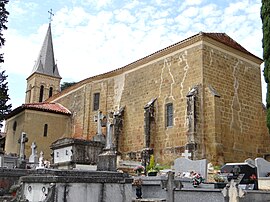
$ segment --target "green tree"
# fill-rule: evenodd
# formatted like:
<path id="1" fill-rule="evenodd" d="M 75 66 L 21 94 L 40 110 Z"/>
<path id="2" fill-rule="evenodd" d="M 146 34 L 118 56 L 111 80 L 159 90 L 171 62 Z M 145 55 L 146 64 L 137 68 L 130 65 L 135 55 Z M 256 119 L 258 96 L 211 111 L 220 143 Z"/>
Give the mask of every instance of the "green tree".
<path id="1" fill-rule="evenodd" d="M 0 121 L 1 123 L 4 119 L 6 114 L 7 114 L 12 111 L 11 110 L 12 105 L 7 103 L 10 99 L 8 93 L 8 82 L 6 82 L 7 76 L 6 74 L 5 76 L 5 71 L 2 71 L 0 74 Z M 0 129 L 2 126 L 2 124 L 0 124 Z"/>
<path id="2" fill-rule="evenodd" d="M 265 81 L 267 84 L 266 106 L 267 110 L 267 126 L 270 132 L 270 88 L 269 84 L 270 80 L 270 1 L 268 0 L 262 0 L 261 12 L 262 26 L 263 24 L 262 30 L 263 28 L 263 41 L 262 39 L 263 45 L 263 49 L 264 69 L 264 75 Z"/>
<path id="3" fill-rule="evenodd" d="M 6 81 L 7 77 L 7 75 L 5 75 L 5 71 L 1 71 L 0 76 L 0 121 L 1 123 L 4 119 L 6 114 L 8 114 L 11 110 L 12 105 L 7 103 L 10 99 L 8 93 L 8 82 Z M 5 40 L 3 37 L 3 30 L 6 30 L 7 28 L 6 24 L 9 13 L 6 9 L 6 4 L 10 1 L 8 0 L 0 0 L 0 48 L 2 48 L 4 46 Z M 0 63 L 3 63 L 4 61 L 3 53 L 1 53 L 0 56 Z M 0 124 L 0 127 L 2 127 L 2 124 Z"/>
<path id="4" fill-rule="evenodd" d="M 63 82 L 61 85 L 61 91 L 62 91 L 67 88 L 77 83 L 75 82 Z"/>

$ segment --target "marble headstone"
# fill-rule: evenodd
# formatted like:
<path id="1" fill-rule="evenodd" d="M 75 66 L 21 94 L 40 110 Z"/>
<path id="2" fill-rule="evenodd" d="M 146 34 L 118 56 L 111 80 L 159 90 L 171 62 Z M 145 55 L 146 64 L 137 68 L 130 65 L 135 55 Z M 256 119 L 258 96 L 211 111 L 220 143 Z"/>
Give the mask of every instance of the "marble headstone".
<path id="1" fill-rule="evenodd" d="M 184 158 L 177 158 L 176 160 L 175 158 L 174 164 L 175 174 L 180 173 L 194 171 L 200 174 L 201 174 L 204 179 L 207 179 L 207 161 L 206 159 L 198 160 L 192 160 Z"/>

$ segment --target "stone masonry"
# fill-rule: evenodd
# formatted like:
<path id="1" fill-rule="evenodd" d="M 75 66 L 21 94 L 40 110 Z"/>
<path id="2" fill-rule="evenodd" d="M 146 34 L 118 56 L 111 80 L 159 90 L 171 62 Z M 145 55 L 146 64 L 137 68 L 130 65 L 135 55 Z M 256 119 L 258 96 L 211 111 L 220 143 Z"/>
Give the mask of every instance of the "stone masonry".
<path id="1" fill-rule="evenodd" d="M 71 112 L 71 118 L 65 122 L 67 130 L 62 131 L 54 130 L 58 137 L 63 136 L 91 140 L 96 135 L 97 125 L 93 117 L 98 113 L 94 108 L 94 93 L 100 93 L 99 109 L 104 114 L 118 110 L 122 107 L 126 107 L 123 116 L 121 133 L 118 140 L 118 149 L 117 153 L 121 155 L 123 159 L 133 156 L 138 160 L 145 146 L 144 117 L 144 107 L 151 99 L 156 98 L 154 109 L 154 119 L 151 124 L 150 148 L 153 149 L 156 162 L 169 165 L 187 149 L 191 152 L 194 160 L 205 158 L 214 165 L 226 162 L 243 161 L 248 158 L 262 157 L 270 152 L 270 137 L 266 125 L 266 114 L 262 103 L 260 69 L 260 65 L 263 61 L 249 52 L 224 33 L 200 33 L 195 35 L 116 70 L 110 72 L 85 79 L 46 100 L 47 102 L 60 103 Z M 173 124 L 168 126 L 168 104 L 172 107 L 172 114 L 169 114 Z M 197 89 L 192 98 L 188 98 L 193 89 Z M 60 125 L 56 119 L 54 125 Z"/>

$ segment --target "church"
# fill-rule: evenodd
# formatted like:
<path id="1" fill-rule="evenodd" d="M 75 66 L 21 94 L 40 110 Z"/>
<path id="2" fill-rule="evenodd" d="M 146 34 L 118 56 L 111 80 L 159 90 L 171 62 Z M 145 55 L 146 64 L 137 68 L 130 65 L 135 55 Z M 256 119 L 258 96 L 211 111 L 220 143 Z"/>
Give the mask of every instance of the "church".
<path id="1" fill-rule="evenodd" d="M 29 140 L 26 144 L 26 157 L 31 154 L 31 142 L 36 142 L 38 151 L 43 151 L 46 158 L 50 158 L 50 145 L 57 140 L 65 137 L 92 141 L 97 133 L 97 123 L 94 118 L 100 112 L 105 115 L 121 111 L 121 123 L 118 130 L 114 130 L 114 147 L 121 159 L 140 160 L 145 149 L 151 149 L 158 164 L 169 165 L 187 149 L 192 155 L 192 159 L 206 159 L 214 165 L 221 165 L 227 162 L 241 162 L 248 158 L 268 157 L 270 153 L 270 137 L 266 124 L 266 111 L 262 103 L 262 97 L 260 67 L 262 60 L 248 51 L 225 33 L 209 33 L 201 32 L 118 69 L 113 71 L 87 78 L 60 92 L 61 77 L 59 71 L 54 59 L 51 25 L 50 23 L 40 52 L 31 74 L 27 79 L 27 85 L 25 103 L 11 112 L 6 118 L 6 138 L 5 153 L 19 153 L 19 147 L 18 140 L 22 132 L 26 133 Z"/>

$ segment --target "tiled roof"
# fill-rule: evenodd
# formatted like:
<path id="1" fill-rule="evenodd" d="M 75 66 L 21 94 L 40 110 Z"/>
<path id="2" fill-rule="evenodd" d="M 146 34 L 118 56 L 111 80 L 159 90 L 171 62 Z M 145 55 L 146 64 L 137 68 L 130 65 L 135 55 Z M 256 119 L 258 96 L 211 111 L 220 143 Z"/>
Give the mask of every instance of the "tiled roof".
<path id="1" fill-rule="evenodd" d="M 44 102 L 42 103 L 34 103 L 24 104 L 19 107 L 18 107 L 15 109 L 5 117 L 5 119 L 9 118 L 17 114 L 26 109 L 29 109 L 39 111 L 49 112 L 53 113 L 57 113 L 67 115 L 71 115 L 71 112 L 66 108 L 60 104 L 58 103 L 48 103 Z"/>
<path id="2" fill-rule="evenodd" d="M 201 32 L 201 34 L 205 35 L 213 39 L 222 43 L 231 47 L 247 54 L 251 54 L 253 57 L 254 55 L 248 51 L 238 43 L 230 37 L 225 33 L 207 33 Z"/>

